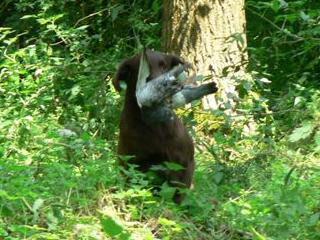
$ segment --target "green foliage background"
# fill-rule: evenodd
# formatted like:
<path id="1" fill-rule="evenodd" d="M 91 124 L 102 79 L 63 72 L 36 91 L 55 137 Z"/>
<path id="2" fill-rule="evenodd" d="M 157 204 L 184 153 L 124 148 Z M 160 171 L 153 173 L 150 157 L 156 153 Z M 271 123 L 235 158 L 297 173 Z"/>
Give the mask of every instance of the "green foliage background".
<path id="1" fill-rule="evenodd" d="M 161 49 L 161 1 L 123 0 L 114 1 L 50 0 L 3 0 L 0 5 L 0 239 L 320 239 L 320 173 L 319 169 L 320 135 L 319 125 L 320 117 L 319 63 L 320 59 L 320 4 L 317 0 L 288 1 L 280 0 L 264 1 L 246 0 L 249 62 L 247 78 L 241 80 L 238 89 L 240 96 L 235 117 L 218 111 L 213 114 L 195 108 L 179 111 L 193 135 L 197 145 L 195 187 L 181 206 L 174 205 L 170 200 L 172 189 L 165 185 L 158 197 L 150 192 L 147 177 L 132 170 L 126 173 L 131 176 L 131 182 L 127 184 L 116 163 L 116 142 L 122 98 L 111 86 L 111 79 L 117 66 L 122 59 L 135 53 L 143 46 Z"/>

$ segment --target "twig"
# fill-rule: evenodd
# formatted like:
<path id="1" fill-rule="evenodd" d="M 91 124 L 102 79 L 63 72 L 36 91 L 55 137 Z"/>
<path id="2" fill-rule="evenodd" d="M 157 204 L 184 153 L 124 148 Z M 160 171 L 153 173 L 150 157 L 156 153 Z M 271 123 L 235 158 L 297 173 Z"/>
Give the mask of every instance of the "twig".
<path id="1" fill-rule="evenodd" d="M 99 11 L 88 15 L 80 19 L 75 23 L 74 27 L 78 26 L 79 23 L 84 20 L 99 14 L 110 9 L 109 7 L 107 8 L 105 8 Z"/>
<path id="2" fill-rule="evenodd" d="M 33 212 L 34 212 L 32 208 L 25 198 L 23 197 L 22 196 L 22 200 L 30 211 Z"/>
<path id="3" fill-rule="evenodd" d="M 252 9 L 248 8 L 249 12 L 250 11 L 255 15 L 261 18 L 270 24 L 275 28 L 281 32 L 300 41 L 304 41 L 305 39 L 297 35 L 284 30 L 267 18 L 261 15 L 257 12 Z"/>
<path id="4" fill-rule="evenodd" d="M 55 43 L 50 44 L 51 46 L 55 46 L 60 44 L 65 42 L 62 40 L 60 41 L 59 41 Z"/>
<path id="5" fill-rule="evenodd" d="M 71 187 L 67 195 L 66 207 L 67 206 L 69 206 L 70 200 L 71 195 L 73 190 Z"/>
<path id="6" fill-rule="evenodd" d="M 244 116 L 253 116 L 257 114 L 259 114 L 265 116 L 272 115 L 281 114 L 289 112 L 299 112 L 299 110 L 291 109 L 285 109 L 287 110 L 276 111 L 278 112 L 262 113 L 257 112 L 255 113 L 247 113 L 232 115 L 228 116 L 231 118 L 234 118 Z M 186 108 L 184 112 L 187 112 L 188 110 L 192 110 L 192 109 L 201 105 L 201 103 L 198 104 L 193 106 Z M 194 112 L 200 114 L 204 114 L 209 115 L 213 113 L 209 112 L 199 111 L 194 110 Z"/>
<path id="7" fill-rule="evenodd" d="M 258 114 L 265 116 L 272 115 L 280 114 L 290 112 L 298 112 L 298 110 L 292 109 L 285 109 L 287 110 L 276 111 L 278 112 L 262 113 L 257 113 L 259 112 L 255 113 L 241 114 L 234 115 L 236 116 L 233 117 L 244 116 L 253 115 L 251 116 Z M 232 117 L 234 116 L 229 116 Z"/>
<path id="8" fill-rule="evenodd" d="M 84 20 L 99 14 L 103 12 L 108 10 L 110 8 L 105 8 L 99 11 L 88 15 L 78 20 L 74 25 L 74 27 L 77 27 L 81 21 L 82 22 Z M 55 43 L 49 44 L 52 46 L 58 45 L 62 43 L 66 43 L 65 39 L 62 40 Z"/>
<path id="9" fill-rule="evenodd" d="M 16 63 L 16 62 L 15 58 L 11 58 L 11 57 L 7 55 L 7 47 L 4 51 L 4 56 L 8 59 L 15 63 Z"/>

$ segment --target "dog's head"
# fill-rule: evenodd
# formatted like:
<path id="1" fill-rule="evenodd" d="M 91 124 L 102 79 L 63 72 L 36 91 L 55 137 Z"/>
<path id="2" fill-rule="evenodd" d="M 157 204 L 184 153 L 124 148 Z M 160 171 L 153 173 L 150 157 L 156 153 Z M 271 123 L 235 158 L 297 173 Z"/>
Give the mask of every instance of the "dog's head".
<path id="1" fill-rule="evenodd" d="M 179 64 L 183 64 L 189 67 L 189 65 L 185 63 L 182 59 L 174 55 L 170 55 L 155 51 L 147 50 L 146 53 L 147 62 L 148 62 L 150 70 L 150 74 L 146 81 L 149 81 L 157 77 L 170 70 L 175 66 Z M 121 91 L 121 82 L 125 82 L 127 89 L 134 92 L 136 88 L 136 86 L 139 70 L 140 60 L 141 54 L 137 55 L 124 61 L 119 67 L 114 79 L 113 80 L 113 84 L 116 90 Z"/>

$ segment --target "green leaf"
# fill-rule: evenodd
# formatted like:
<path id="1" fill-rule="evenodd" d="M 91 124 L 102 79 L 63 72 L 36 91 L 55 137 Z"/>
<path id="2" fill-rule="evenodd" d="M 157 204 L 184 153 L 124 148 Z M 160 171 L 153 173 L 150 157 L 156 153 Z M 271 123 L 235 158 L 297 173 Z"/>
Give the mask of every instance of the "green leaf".
<path id="1" fill-rule="evenodd" d="M 296 106 L 301 103 L 304 102 L 304 100 L 303 102 L 304 98 L 300 96 L 297 96 L 294 101 L 294 106 Z"/>
<path id="2" fill-rule="evenodd" d="M 152 9 L 155 13 L 159 12 L 159 11 L 161 7 L 161 5 L 159 1 L 153 1 L 152 5 Z"/>
<path id="3" fill-rule="evenodd" d="M 161 188 L 161 190 L 159 194 L 162 198 L 168 201 L 172 200 L 176 191 L 176 188 L 174 187 L 169 186 L 168 183 L 164 183 Z"/>
<path id="4" fill-rule="evenodd" d="M 14 197 L 10 195 L 5 191 L 4 190 L 0 190 L 0 197 L 4 198 L 10 201 L 11 200 L 15 200 L 20 199 L 18 197 Z"/>
<path id="5" fill-rule="evenodd" d="M 16 42 L 18 39 L 17 37 L 12 37 L 14 38 L 9 38 L 8 40 L 4 40 L 3 42 L 8 45 L 10 45 Z"/>
<path id="6" fill-rule="evenodd" d="M 0 32 L 4 32 L 10 30 L 11 30 L 11 28 L 5 27 L 0 27 Z"/>
<path id="7" fill-rule="evenodd" d="M 16 212 L 14 209 L 12 209 L 5 205 L 3 205 L 0 209 L 0 215 L 4 217 L 10 217 L 15 216 Z M 1 237 L 1 232 L 0 235 Z"/>
<path id="8" fill-rule="evenodd" d="M 170 162 L 165 162 L 165 166 L 170 170 L 177 171 L 183 170 L 185 168 L 181 165 L 176 163 Z"/>
<path id="9" fill-rule="evenodd" d="M 304 126 L 297 128 L 296 128 L 293 132 L 289 137 L 289 141 L 292 142 L 296 142 L 300 140 L 304 139 L 310 136 L 313 131 L 313 130 L 315 127 L 315 125 L 311 123 L 305 123 Z"/>
<path id="10" fill-rule="evenodd" d="M 71 90 L 71 93 L 74 98 L 76 96 L 80 93 L 81 89 L 79 85 L 78 85 L 74 86 Z"/>
<path id="11" fill-rule="evenodd" d="M 223 178 L 224 174 L 222 172 L 218 172 L 213 175 L 215 183 L 218 184 L 220 184 Z"/>
<path id="12" fill-rule="evenodd" d="M 154 171 L 165 171 L 168 169 L 162 165 L 155 165 L 150 168 L 150 169 Z"/>
<path id="13" fill-rule="evenodd" d="M 103 231 L 109 235 L 109 236 L 113 237 L 120 234 L 123 230 L 124 231 L 123 227 L 114 221 L 111 217 L 107 216 L 105 218 L 101 219 L 101 224 L 103 228 Z"/>
<path id="14" fill-rule="evenodd" d="M 315 140 L 316 145 L 320 146 L 320 131 L 318 130 L 315 135 L 314 138 L 314 142 Z"/>
<path id="15" fill-rule="evenodd" d="M 241 44 L 241 46 L 243 46 L 245 42 L 244 41 L 243 35 L 240 33 L 235 33 L 237 34 L 232 34 L 230 37 L 234 38 L 233 39 Z"/>
<path id="16" fill-rule="evenodd" d="M 47 51 L 47 55 L 50 56 L 52 56 L 53 50 L 51 47 L 48 47 Z"/>
<path id="17" fill-rule="evenodd" d="M 36 18 L 36 15 L 25 15 L 19 19 L 27 19 L 32 18 Z"/>
<path id="18" fill-rule="evenodd" d="M 314 140 L 314 141 L 316 145 L 314 151 L 319 153 L 320 151 L 320 132 L 319 130 L 315 133 Z"/>
<path id="19" fill-rule="evenodd" d="M 41 208 L 44 202 L 44 200 L 40 198 L 38 199 L 34 202 L 34 203 L 32 207 L 32 211 L 35 213 Z"/>
<path id="20" fill-rule="evenodd" d="M 320 218 L 320 214 L 319 212 L 314 214 L 309 218 L 308 223 L 308 225 L 311 226 L 315 226 L 318 222 Z"/>
<path id="21" fill-rule="evenodd" d="M 2 158 L 3 157 L 5 152 L 5 148 L 2 146 L 0 146 L 0 158 Z M 0 166 L 0 171 L 2 169 Z"/>
<path id="22" fill-rule="evenodd" d="M 8 233 L 4 228 L 0 227 L 0 237 L 7 237 L 8 235 Z"/>
<path id="23" fill-rule="evenodd" d="M 301 10 L 300 15 L 301 19 L 304 21 L 308 21 L 310 18 L 311 17 L 304 12 L 302 11 Z"/>
<path id="24" fill-rule="evenodd" d="M 267 238 L 261 234 L 257 231 L 256 231 L 254 227 L 250 226 L 251 231 L 254 233 L 255 237 L 254 239 L 261 240 L 267 240 Z"/>
<path id="25" fill-rule="evenodd" d="M 89 141 L 90 140 L 90 136 L 87 132 L 83 132 L 81 135 L 81 139 L 85 141 Z"/>
<path id="26" fill-rule="evenodd" d="M 273 0 L 271 3 L 270 7 L 271 7 L 274 12 L 278 12 L 280 8 L 280 2 L 277 0 Z"/>
<path id="27" fill-rule="evenodd" d="M 120 225 L 110 217 L 108 216 L 103 217 L 105 218 L 100 219 L 100 222 L 102 226 L 103 231 L 109 236 L 112 237 L 117 237 L 117 238 L 122 240 L 126 240 L 130 239 L 130 234 Z"/>
<path id="28" fill-rule="evenodd" d="M 48 223 L 49 230 L 56 230 L 57 228 L 58 222 L 58 218 L 55 217 L 52 211 L 49 211 L 47 214 L 47 221 L 48 219 L 47 225 Z"/>
<path id="29" fill-rule="evenodd" d="M 124 5 L 120 4 L 122 5 L 119 5 L 115 7 L 111 10 L 111 17 L 112 21 L 115 21 L 119 14 L 124 9 Z"/>
<path id="30" fill-rule="evenodd" d="M 287 2 L 283 0 L 279 0 L 280 6 L 280 8 L 287 8 L 288 7 L 288 3 Z"/>
<path id="31" fill-rule="evenodd" d="M 88 25 L 83 25 L 77 28 L 79 30 L 84 30 L 88 28 L 90 26 Z"/>
<path id="32" fill-rule="evenodd" d="M 176 225 L 176 222 L 173 221 L 166 218 L 164 218 L 160 217 L 159 220 L 159 224 L 168 226 L 172 226 Z"/>
<path id="33" fill-rule="evenodd" d="M 61 18 L 65 15 L 63 14 L 58 14 L 54 16 L 51 18 L 54 20 L 56 20 Z"/>
<path id="34" fill-rule="evenodd" d="M 272 82 L 268 79 L 266 78 L 262 78 L 258 80 L 261 82 L 266 83 L 267 83 L 267 84 Z"/>
<path id="35" fill-rule="evenodd" d="M 50 20 L 42 18 L 37 19 L 37 21 L 42 25 L 44 25 L 50 22 Z"/>

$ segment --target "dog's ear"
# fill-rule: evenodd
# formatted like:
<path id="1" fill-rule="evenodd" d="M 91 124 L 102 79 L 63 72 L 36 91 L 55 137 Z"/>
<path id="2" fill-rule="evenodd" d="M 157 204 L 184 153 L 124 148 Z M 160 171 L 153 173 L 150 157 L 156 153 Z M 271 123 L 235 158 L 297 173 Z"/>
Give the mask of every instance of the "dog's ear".
<path id="1" fill-rule="evenodd" d="M 130 60 L 124 60 L 120 65 L 117 71 L 115 76 L 112 81 L 113 84 L 115 89 L 120 92 L 120 91 L 124 89 L 123 85 L 120 83 L 123 82 L 126 84 L 128 84 L 128 80 L 130 79 L 132 73 L 131 64 Z"/>

